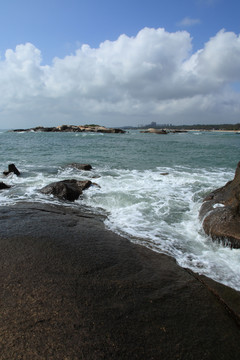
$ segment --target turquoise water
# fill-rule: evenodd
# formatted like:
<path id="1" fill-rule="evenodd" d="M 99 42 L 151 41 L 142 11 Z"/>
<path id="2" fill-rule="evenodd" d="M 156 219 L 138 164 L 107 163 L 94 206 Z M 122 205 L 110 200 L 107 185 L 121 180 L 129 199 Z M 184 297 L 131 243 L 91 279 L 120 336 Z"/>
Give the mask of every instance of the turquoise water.
<path id="1" fill-rule="evenodd" d="M 240 136 L 234 133 L 192 132 L 166 135 L 144 134 L 137 131 L 131 131 L 125 134 L 43 133 L 24 132 L 20 133 L 12 133 L 0 130 L 0 162 L 2 169 L 0 173 L 6 169 L 9 163 L 14 163 L 22 173 L 22 177 L 0 175 L 0 180 L 13 186 L 10 191 L 0 191 L 0 201 L 3 206 L 22 200 L 29 201 L 58 202 L 57 199 L 39 194 L 37 190 L 50 182 L 69 178 L 90 179 L 99 184 L 101 188 L 92 186 L 76 203 L 65 203 L 66 206 L 91 206 L 95 211 L 107 213 L 106 226 L 135 242 L 175 257 L 179 264 L 240 290 L 240 250 L 231 250 L 211 241 L 203 232 L 198 217 L 198 213 L 203 198 L 208 192 L 221 186 L 233 178 L 235 169 L 240 157 Z M 72 162 L 89 163 L 94 167 L 92 172 L 81 172 L 66 166 Z"/>
<path id="2" fill-rule="evenodd" d="M 240 146 L 240 136 L 233 133 L 216 133 L 212 132 L 206 133 L 192 132 L 177 134 L 162 135 L 150 134 L 143 134 L 136 131 L 131 131 L 126 134 L 101 134 L 51 133 L 16 133 L 4 132 L 0 134 L 5 136 L 1 140 L 0 147 L 1 153 L 0 155 L 1 163 L 8 163 L 10 158 L 18 163 L 26 161 L 30 164 L 39 163 L 39 164 L 50 165 L 56 164 L 61 166 L 77 159 L 92 163 L 101 166 L 107 166 L 128 169 L 153 169 L 159 166 L 187 166 L 201 168 L 223 168 L 234 169 L 239 160 Z"/>

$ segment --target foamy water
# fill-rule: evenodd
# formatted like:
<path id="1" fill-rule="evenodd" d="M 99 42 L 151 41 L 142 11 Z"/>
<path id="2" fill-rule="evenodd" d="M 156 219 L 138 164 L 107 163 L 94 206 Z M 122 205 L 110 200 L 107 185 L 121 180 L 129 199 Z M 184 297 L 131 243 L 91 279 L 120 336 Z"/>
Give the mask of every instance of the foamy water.
<path id="1" fill-rule="evenodd" d="M 189 268 L 196 272 L 209 276 L 218 281 L 240 290 L 240 251 L 224 247 L 220 244 L 214 242 L 204 234 L 198 215 L 204 193 L 205 194 L 216 186 L 221 186 L 219 179 L 228 181 L 232 174 L 220 171 L 211 173 L 199 170 L 195 174 L 182 168 L 175 169 L 159 168 L 154 171 L 121 171 L 117 170 L 98 179 L 101 189 L 92 187 L 84 196 L 83 202 L 89 206 L 103 208 L 109 214 L 106 224 L 110 229 L 127 237 L 132 241 L 142 244 L 156 251 L 165 253 L 174 257 L 181 266 Z M 160 175 L 168 171 L 170 175 Z"/>

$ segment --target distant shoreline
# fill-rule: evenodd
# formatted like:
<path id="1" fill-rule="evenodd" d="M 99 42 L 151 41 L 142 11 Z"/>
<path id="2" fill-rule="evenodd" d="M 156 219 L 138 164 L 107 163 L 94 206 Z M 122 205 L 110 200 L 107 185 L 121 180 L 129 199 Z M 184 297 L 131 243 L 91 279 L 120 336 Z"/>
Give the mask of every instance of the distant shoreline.
<path id="1" fill-rule="evenodd" d="M 238 130 L 216 129 L 209 130 L 205 129 L 188 129 L 170 128 L 172 129 L 166 128 L 161 128 L 147 129 L 144 128 L 140 129 L 135 129 L 137 130 L 141 133 L 150 133 L 161 134 L 178 133 L 197 132 L 201 133 L 199 132 L 211 133 L 209 132 L 215 133 L 213 132 L 220 133 L 225 133 L 223 132 L 229 133 L 233 133 L 240 134 L 240 130 Z M 135 130 L 133 129 L 128 129 L 131 130 Z"/>
<path id="2" fill-rule="evenodd" d="M 240 132 L 240 123 L 234 124 L 196 124 L 188 125 L 180 124 L 182 125 L 164 124 L 157 124 L 154 122 L 150 123 L 152 124 L 142 125 L 135 127 L 128 126 L 122 127 L 122 128 L 126 130 L 146 130 L 152 128 L 150 129 L 162 130 L 162 129 L 170 131 L 179 131 L 177 130 L 186 131 L 223 131 Z"/>
<path id="3" fill-rule="evenodd" d="M 186 130 L 190 132 L 190 131 L 193 132 L 226 132 L 235 133 L 239 133 L 240 135 L 240 130 L 230 130 L 224 129 L 226 130 L 220 129 L 222 130 L 213 129 L 215 130 L 198 129 L 189 129 L 191 130 Z"/>

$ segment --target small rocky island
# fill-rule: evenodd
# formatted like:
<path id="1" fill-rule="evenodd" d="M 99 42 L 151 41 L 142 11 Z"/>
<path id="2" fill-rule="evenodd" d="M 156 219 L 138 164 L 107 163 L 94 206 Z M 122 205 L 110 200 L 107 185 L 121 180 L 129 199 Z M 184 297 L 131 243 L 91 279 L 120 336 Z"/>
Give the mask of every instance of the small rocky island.
<path id="1" fill-rule="evenodd" d="M 150 128 L 145 130 L 139 131 L 142 133 L 152 133 L 166 135 L 170 133 L 185 133 L 188 131 L 184 130 L 178 130 L 174 129 L 172 130 L 166 129 Z"/>
<path id="2" fill-rule="evenodd" d="M 127 132 L 119 128 L 107 128 L 103 126 L 97 125 L 93 124 L 95 125 L 63 125 L 55 127 L 47 127 L 39 126 L 34 128 L 24 129 L 20 129 L 10 130 L 13 132 L 24 132 L 22 131 L 31 132 L 87 132 L 108 133 L 123 133 Z"/>

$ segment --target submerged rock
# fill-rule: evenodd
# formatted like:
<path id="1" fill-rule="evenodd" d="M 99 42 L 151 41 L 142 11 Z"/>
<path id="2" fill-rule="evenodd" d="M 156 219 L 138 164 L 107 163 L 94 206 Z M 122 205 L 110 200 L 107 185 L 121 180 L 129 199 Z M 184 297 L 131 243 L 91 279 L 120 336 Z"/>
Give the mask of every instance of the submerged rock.
<path id="1" fill-rule="evenodd" d="M 10 186 L 2 182 L 0 182 L 0 190 L 4 189 L 8 189 L 12 186 Z"/>
<path id="2" fill-rule="evenodd" d="M 149 133 L 164 134 L 168 134 L 168 132 L 164 129 L 160 129 L 150 128 L 144 131 L 141 131 L 141 133 Z"/>
<path id="3" fill-rule="evenodd" d="M 15 164 L 9 164 L 8 167 L 8 171 L 4 171 L 3 174 L 7 176 L 8 175 L 11 173 L 13 173 L 18 176 L 20 175 L 20 173 L 18 169 L 16 168 Z"/>
<path id="4" fill-rule="evenodd" d="M 89 164 L 74 163 L 70 164 L 67 166 L 78 169 L 79 170 L 83 170 L 90 171 L 92 168 L 93 167 Z"/>
<path id="5" fill-rule="evenodd" d="M 40 193 L 53 195 L 61 199 L 72 201 L 77 200 L 82 193 L 82 191 L 88 188 L 92 185 L 92 182 L 88 180 L 86 181 L 80 181 L 73 179 L 60 181 L 58 182 L 54 182 L 44 187 L 39 191 L 42 192 Z"/>
<path id="6" fill-rule="evenodd" d="M 224 186 L 212 192 L 204 199 L 199 215 L 201 220 L 203 220 L 203 230 L 214 239 L 223 241 L 225 244 L 235 248 L 240 248 L 240 161 L 237 166 L 234 179 L 230 181 Z"/>

